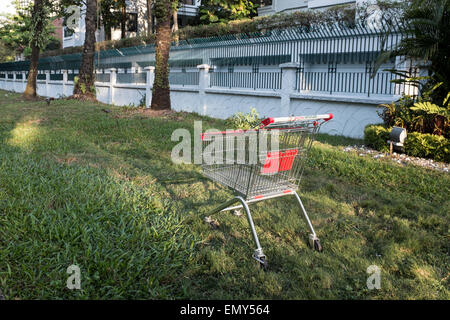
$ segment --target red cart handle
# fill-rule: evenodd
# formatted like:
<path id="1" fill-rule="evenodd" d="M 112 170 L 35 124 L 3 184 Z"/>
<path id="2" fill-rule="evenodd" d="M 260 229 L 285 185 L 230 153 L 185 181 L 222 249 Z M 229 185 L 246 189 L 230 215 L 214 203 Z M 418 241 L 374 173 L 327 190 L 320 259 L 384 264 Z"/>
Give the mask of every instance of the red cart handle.
<path id="1" fill-rule="evenodd" d="M 295 116 L 285 117 L 267 118 L 262 121 L 261 122 L 261 127 L 265 127 L 271 124 L 282 123 L 290 122 L 303 121 L 324 120 L 325 122 L 330 120 L 333 118 L 333 114 L 329 113 L 327 114 L 320 115 L 306 116 Z"/>

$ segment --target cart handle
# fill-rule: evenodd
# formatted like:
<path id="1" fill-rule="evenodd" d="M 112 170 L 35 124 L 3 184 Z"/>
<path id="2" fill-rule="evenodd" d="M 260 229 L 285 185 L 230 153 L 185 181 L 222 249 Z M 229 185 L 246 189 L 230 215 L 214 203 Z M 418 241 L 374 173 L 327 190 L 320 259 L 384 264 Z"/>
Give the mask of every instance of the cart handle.
<path id="1" fill-rule="evenodd" d="M 261 127 L 265 127 L 271 124 L 278 123 L 282 123 L 300 121 L 324 120 L 326 122 L 332 119 L 333 118 L 333 114 L 332 113 L 328 113 L 328 114 L 309 116 L 300 116 L 282 117 L 278 117 L 274 118 L 270 117 L 265 119 L 261 122 Z"/>

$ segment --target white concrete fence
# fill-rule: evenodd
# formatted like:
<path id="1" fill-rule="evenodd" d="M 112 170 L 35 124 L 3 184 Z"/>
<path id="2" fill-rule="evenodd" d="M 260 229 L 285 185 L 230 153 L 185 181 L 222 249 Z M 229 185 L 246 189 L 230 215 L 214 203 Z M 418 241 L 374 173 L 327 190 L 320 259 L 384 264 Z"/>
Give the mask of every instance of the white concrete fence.
<path id="1" fill-rule="evenodd" d="M 268 89 L 228 88 L 211 86 L 210 79 L 210 66 L 205 64 L 197 66 L 198 72 L 198 85 L 178 85 L 170 84 L 172 109 L 178 111 L 195 112 L 204 115 L 224 119 L 238 112 L 248 113 L 251 108 L 255 108 L 261 116 L 268 116 L 275 117 L 279 116 L 333 113 L 335 118 L 324 126 L 321 132 L 357 138 L 362 138 L 364 128 L 367 124 L 378 123 L 382 121 L 377 112 L 377 105 L 384 103 L 390 103 L 399 96 L 373 95 L 369 97 L 359 94 L 324 94 L 301 92 L 297 89 L 297 63 L 286 63 L 281 65 L 281 89 Z M 154 67 L 145 67 L 146 83 L 117 83 L 117 69 L 109 69 L 110 77 L 109 82 L 96 82 L 97 97 L 100 102 L 122 106 L 139 105 L 145 98 L 145 105 L 149 108 L 151 101 L 152 87 L 154 79 Z M 37 95 L 58 98 L 72 95 L 74 83 L 68 80 L 68 70 L 62 70 L 62 80 L 51 80 L 50 71 L 45 71 L 45 80 L 37 80 Z M 10 71 L 2 72 L 5 76 L 0 79 L 0 89 L 18 92 L 24 92 L 26 85 L 25 72 Z M 22 74 L 21 80 L 17 78 L 17 74 Z"/>

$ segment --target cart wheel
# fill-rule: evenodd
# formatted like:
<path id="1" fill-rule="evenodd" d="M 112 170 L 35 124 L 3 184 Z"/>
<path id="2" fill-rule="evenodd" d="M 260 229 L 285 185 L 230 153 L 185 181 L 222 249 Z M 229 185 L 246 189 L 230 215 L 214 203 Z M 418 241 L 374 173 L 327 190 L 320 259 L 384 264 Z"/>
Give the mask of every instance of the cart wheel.
<path id="1" fill-rule="evenodd" d="M 320 241 L 319 239 L 315 239 L 313 244 L 314 250 L 319 251 L 317 252 L 322 252 L 323 250 L 322 245 L 321 247 Z"/>
<path id="2" fill-rule="evenodd" d="M 258 263 L 259 261 L 259 266 L 265 271 L 267 271 L 269 266 L 268 267 L 268 263 L 265 257 L 260 257 Z"/>
<path id="3" fill-rule="evenodd" d="M 243 215 L 241 211 L 242 210 L 233 210 L 233 214 L 238 217 L 241 217 Z"/>
<path id="4" fill-rule="evenodd" d="M 219 223 L 215 220 L 211 219 L 208 215 L 208 217 L 204 217 L 204 222 L 208 223 L 212 229 L 217 229 L 219 227 Z"/>

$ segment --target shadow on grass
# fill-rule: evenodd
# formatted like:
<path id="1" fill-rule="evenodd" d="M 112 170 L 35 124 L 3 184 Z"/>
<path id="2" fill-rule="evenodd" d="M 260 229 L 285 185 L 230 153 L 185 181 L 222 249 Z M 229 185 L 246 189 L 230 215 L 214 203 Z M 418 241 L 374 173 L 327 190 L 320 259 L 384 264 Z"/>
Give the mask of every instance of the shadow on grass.
<path id="1" fill-rule="evenodd" d="M 405 168 L 341 152 L 333 146 L 352 144 L 353 140 L 322 136 L 314 147 L 300 187 L 301 195 L 326 251 L 320 254 L 309 249 L 306 244 L 309 232 L 294 198 L 290 197 L 267 201 L 251 206 L 260 239 L 271 266 L 268 272 L 261 271 L 251 257 L 254 246 L 246 218 L 238 218 L 229 213 L 219 214 L 219 230 L 211 230 L 201 219 L 206 212 L 232 196 L 231 192 L 203 178 L 198 167 L 190 165 L 174 165 L 170 159 L 171 148 L 177 143 L 170 142 L 171 132 L 180 127 L 193 131 L 193 120 L 203 119 L 206 127 L 224 128 L 220 121 L 187 114 L 178 115 L 174 118 L 121 117 L 121 108 L 111 106 L 111 114 L 101 113 L 102 106 L 62 100 L 45 107 L 43 103 L 20 105 L 16 102 L 0 106 L 0 111 L 5 115 L 0 122 L 2 169 L 0 220 L 6 227 L 3 236 L 1 274 L 11 274 L 2 278 L 3 293 L 9 297 L 126 298 L 167 297 L 237 299 L 260 298 L 293 299 L 448 298 L 448 251 L 447 227 L 449 221 L 448 176 L 416 168 Z M 86 266 L 85 292 L 75 294 L 64 289 L 65 268 L 74 261 Z M 367 267 L 374 264 L 382 269 L 382 290 L 367 290 Z"/>

